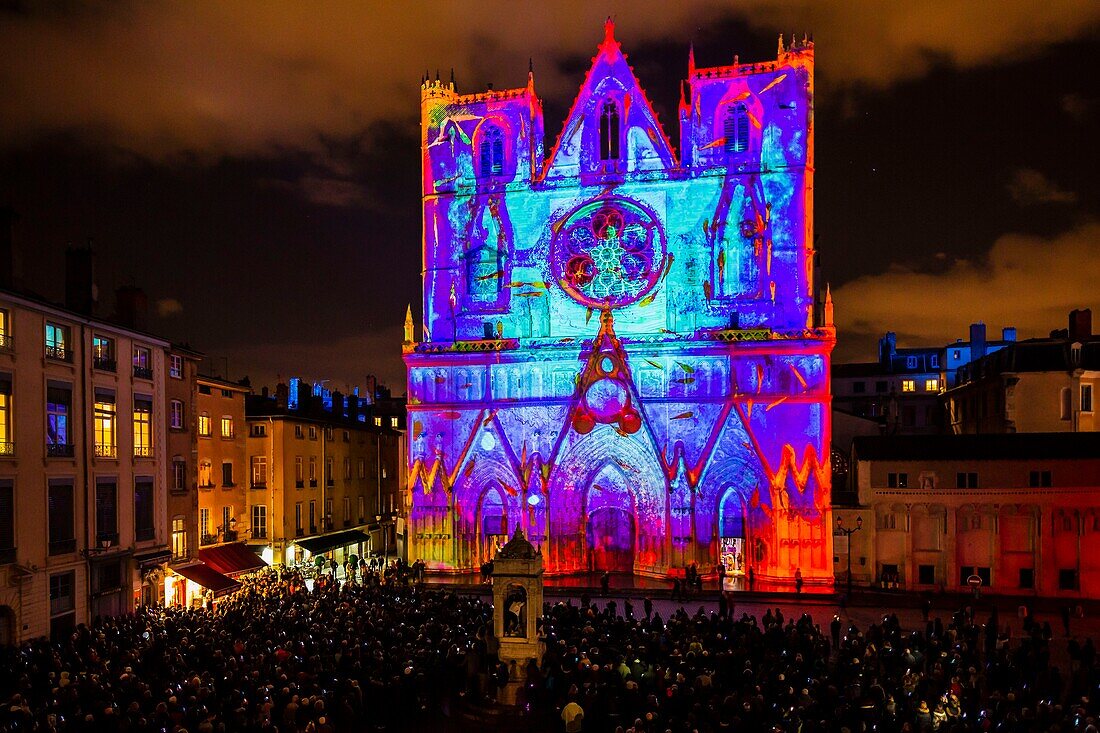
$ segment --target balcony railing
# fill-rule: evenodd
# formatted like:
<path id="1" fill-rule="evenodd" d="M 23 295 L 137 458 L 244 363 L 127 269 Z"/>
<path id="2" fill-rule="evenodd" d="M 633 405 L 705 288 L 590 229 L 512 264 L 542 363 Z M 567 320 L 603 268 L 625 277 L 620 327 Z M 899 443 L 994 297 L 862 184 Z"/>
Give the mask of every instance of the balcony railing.
<path id="1" fill-rule="evenodd" d="M 104 531 L 96 533 L 96 541 L 98 546 L 102 548 L 109 546 L 117 546 L 119 542 L 119 533 L 117 531 Z"/>
<path id="2" fill-rule="evenodd" d="M 133 368 L 133 377 L 149 380 L 153 379 L 151 367 L 134 365 Z"/>
<path id="3" fill-rule="evenodd" d="M 11 351 L 14 347 L 13 338 L 11 335 L 0 333 L 0 350 Z"/>
<path id="4" fill-rule="evenodd" d="M 62 457 L 68 457 L 70 458 L 74 456 L 74 444 L 56 443 L 47 443 L 47 457 L 55 458 Z"/>
<path id="5" fill-rule="evenodd" d="M 317 487 L 317 480 L 312 478 L 309 482 L 310 487 L 313 488 Z"/>
<path id="6" fill-rule="evenodd" d="M 199 483 L 198 486 L 199 489 L 210 490 L 215 488 L 215 484 L 210 482 L 205 483 Z"/>
<path id="7" fill-rule="evenodd" d="M 253 539 L 266 539 L 267 537 L 266 529 L 254 529 L 251 534 Z"/>
<path id="8" fill-rule="evenodd" d="M 116 360 L 112 358 L 101 356 L 93 356 L 93 365 L 94 369 L 102 371 L 115 372 L 117 368 Z"/>
<path id="9" fill-rule="evenodd" d="M 15 456 L 15 442 L 0 442 L 0 456 Z"/>
<path id="10" fill-rule="evenodd" d="M 105 458 L 117 458 L 117 445 L 97 444 L 94 445 L 94 453 L 96 457 Z"/>
<path id="11" fill-rule="evenodd" d="M 14 563 L 16 559 L 17 550 L 13 547 L 9 548 L 0 548 L 0 565 Z"/>
<path id="12" fill-rule="evenodd" d="M 134 445 L 133 452 L 134 457 L 148 458 L 153 456 L 153 450 L 152 446 L 142 446 Z"/>
<path id="13" fill-rule="evenodd" d="M 261 481 L 257 482 L 251 482 L 251 488 L 255 490 L 263 490 L 267 488 L 266 481 Z"/>
<path id="14" fill-rule="evenodd" d="M 72 363 L 72 352 L 71 350 L 59 345 L 46 345 L 45 350 L 45 357 L 52 360 Z"/>
<path id="15" fill-rule="evenodd" d="M 146 541 L 155 539 L 155 527 L 143 527 L 135 529 L 135 537 L 136 541 Z"/>
<path id="16" fill-rule="evenodd" d="M 48 547 L 48 554 L 51 556 L 75 553 L 76 547 L 76 538 L 62 540 L 50 541 Z"/>
<path id="17" fill-rule="evenodd" d="M 300 489 L 304 487 L 304 481 L 302 480 L 296 480 L 295 483 L 295 488 Z"/>
<path id="18" fill-rule="evenodd" d="M 209 545 L 217 543 L 217 535 L 206 534 L 202 534 L 200 538 L 200 545 Z"/>

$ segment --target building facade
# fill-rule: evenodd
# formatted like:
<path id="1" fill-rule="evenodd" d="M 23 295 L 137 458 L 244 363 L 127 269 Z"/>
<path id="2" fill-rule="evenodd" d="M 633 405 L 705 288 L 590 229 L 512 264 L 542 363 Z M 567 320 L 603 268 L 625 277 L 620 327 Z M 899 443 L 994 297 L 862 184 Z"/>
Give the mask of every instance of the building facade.
<path id="1" fill-rule="evenodd" d="M 249 507 L 249 542 L 268 562 L 289 564 L 322 555 L 341 563 L 352 555 L 364 558 L 368 552 L 393 556 L 399 552 L 397 530 L 402 511 L 404 464 L 402 435 L 387 424 L 374 425 L 370 399 L 356 394 L 345 395 L 291 380 L 291 386 L 279 385 L 274 396 L 256 395 L 248 401 Z"/>
<path id="2" fill-rule="evenodd" d="M 1100 598 L 1100 434 L 1071 434 L 1028 434 L 856 437 L 853 461 L 857 491 L 852 503 L 833 507 L 844 528 L 862 527 L 851 538 L 853 582 L 860 585 L 895 586 L 903 589 L 969 591 L 968 578 L 978 576 L 984 588 L 1002 594 Z M 844 579 L 848 560 L 846 543 L 840 541 L 835 559 L 838 579 Z"/>
<path id="3" fill-rule="evenodd" d="M 1097 413 L 1096 398 L 1100 393 L 1100 335 L 1093 335 L 1091 309 L 1071 311 L 1067 329 L 1053 332 L 1049 338 L 1024 340 L 957 369 L 957 384 L 945 394 L 951 431 L 958 434 L 1030 432 L 1100 432 L 1100 420 Z"/>
<path id="4" fill-rule="evenodd" d="M 184 346 L 172 344 L 165 360 L 166 410 L 167 508 L 168 534 L 171 557 L 166 572 L 165 591 L 182 582 L 173 568 L 192 563 L 197 557 L 200 538 L 198 528 L 198 490 L 197 379 L 202 355 Z"/>
<path id="5" fill-rule="evenodd" d="M 90 251 L 70 253 L 69 303 L 66 309 L 10 291 L 0 291 L 0 627 L 5 642 L 61 634 L 97 616 L 129 612 L 139 603 L 157 603 L 164 593 L 161 578 L 168 553 L 166 506 L 165 357 L 169 344 L 157 337 L 92 316 Z"/>
<path id="6" fill-rule="evenodd" d="M 606 570 L 668 576 L 694 563 L 707 572 L 724 560 L 735 574 L 752 568 L 757 579 L 788 584 L 799 570 L 808 587 L 832 584 L 829 484 L 829 361 L 835 338 L 828 306 L 819 320 L 813 280 L 813 45 L 805 41 L 781 48 L 773 61 L 689 69 L 679 110 L 680 148 L 675 152 L 619 47 L 611 22 L 557 141 L 548 146 L 532 74 L 525 88 L 460 95 L 452 83 L 425 81 L 422 88 L 423 316 L 419 341 L 411 322 L 406 326 L 405 357 L 408 373 L 409 558 L 423 558 L 435 571 L 475 570 L 518 526 L 542 549 L 548 574 Z"/>

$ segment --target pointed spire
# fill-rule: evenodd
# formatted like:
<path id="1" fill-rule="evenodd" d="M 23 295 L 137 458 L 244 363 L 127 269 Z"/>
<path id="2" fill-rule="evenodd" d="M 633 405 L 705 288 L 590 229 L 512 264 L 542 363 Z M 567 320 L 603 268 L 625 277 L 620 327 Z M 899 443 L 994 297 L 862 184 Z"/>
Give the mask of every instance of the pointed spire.
<path id="1" fill-rule="evenodd" d="M 604 43 L 615 43 L 614 34 L 614 19 L 609 15 L 606 20 L 604 26 L 605 34 Z"/>
<path id="2" fill-rule="evenodd" d="M 404 325 L 404 344 L 410 344 L 414 342 L 414 324 L 411 312 L 411 304 L 408 305 Z"/>
<path id="3" fill-rule="evenodd" d="M 533 75 L 533 58 L 529 56 L 529 75 Z"/>
<path id="4" fill-rule="evenodd" d="M 826 327 L 830 327 L 834 326 L 834 310 L 833 301 L 831 295 L 831 290 L 829 285 L 827 282 L 826 294 L 824 308 L 824 324 Z"/>
<path id="5" fill-rule="evenodd" d="M 440 72 L 438 68 L 437 69 L 437 70 L 435 78 L 436 83 L 438 84 L 441 80 Z"/>
<path id="6" fill-rule="evenodd" d="M 782 33 L 778 36 L 778 44 L 777 55 L 781 56 L 784 52 L 784 37 Z"/>
<path id="7" fill-rule="evenodd" d="M 695 74 L 696 66 L 695 60 L 693 42 L 689 46 L 688 69 L 688 75 L 689 79 Z"/>
<path id="8" fill-rule="evenodd" d="M 451 67 L 450 72 L 450 88 L 453 92 L 456 86 L 454 69 L 455 68 Z"/>

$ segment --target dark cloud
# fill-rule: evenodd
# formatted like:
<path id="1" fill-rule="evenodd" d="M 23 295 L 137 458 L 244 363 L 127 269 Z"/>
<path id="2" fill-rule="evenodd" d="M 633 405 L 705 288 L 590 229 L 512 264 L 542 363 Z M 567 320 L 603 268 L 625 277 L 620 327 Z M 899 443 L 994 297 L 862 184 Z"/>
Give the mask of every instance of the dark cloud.
<path id="1" fill-rule="evenodd" d="M 1029 205 L 1053 203 L 1062 204 L 1070 204 L 1078 202 L 1078 196 L 1074 192 L 1063 190 L 1043 173 L 1033 169 L 1023 168 L 1015 171 L 1007 186 L 1008 190 L 1014 201 L 1025 206 Z"/>

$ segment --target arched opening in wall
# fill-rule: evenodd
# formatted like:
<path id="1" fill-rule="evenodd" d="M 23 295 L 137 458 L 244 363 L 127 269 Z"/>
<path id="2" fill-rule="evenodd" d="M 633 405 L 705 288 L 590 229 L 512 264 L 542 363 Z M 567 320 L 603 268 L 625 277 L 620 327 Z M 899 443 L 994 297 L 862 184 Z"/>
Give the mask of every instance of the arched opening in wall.
<path id="1" fill-rule="evenodd" d="M 478 562 L 485 563 L 494 557 L 498 549 L 508 541 L 510 528 L 507 502 L 500 486 L 494 483 L 485 490 L 482 496 L 478 512 L 478 549 L 479 553 Z"/>
<path id="2" fill-rule="evenodd" d="M 605 161 L 618 160 L 620 156 L 620 120 L 618 107 L 614 100 L 606 99 L 601 106 L 599 128 L 600 160 Z"/>
<path id="3" fill-rule="evenodd" d="M 16 621 L 14 612 L 8 605 L 0 606 L 0 647 L 13 646 L 16 642 L 15 623 Z"/>
<path id="4" fill-rule="evenodd" d="M 729 489 L 720 503 L 718 523 L 719 533 L 719 561 L 725 568 L 727 575 L 732 576 L 744 575 L 747 571 L 749 556 L 746 544 L 746 526 L 744 505 L 738 492 Z"/>
<path id="5" fill-rule="evenodd" d="M 480 173 L 481 177 L 498 176 L 503 173 L 504 161 L 504 138 L 500 127 L 493 125 L 487 125 L 480 138 L 479 145 Z"/>
<path id="6" fill-rule="evenodd" d="M 634 497 L 622 472 L 608 465 L 598 473 L 587 490 L 587 502 L 586 540 L 590 570 L 598 572 L 619 572 L 630 573 L 634 571 L 637 537 Z"/>
<path id="7" fill-rule="evenodd" d="M 729 153 L 741 153 L 747 150 L 749 146 L 749 122 L 747 106 L 743 103 L 739 102 L 728 106 L 723 120 L 724 130 L 724 152 Z"/>

